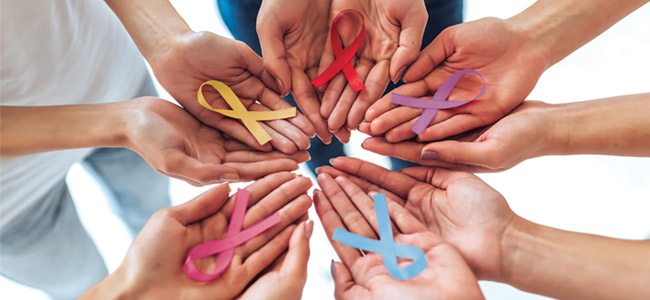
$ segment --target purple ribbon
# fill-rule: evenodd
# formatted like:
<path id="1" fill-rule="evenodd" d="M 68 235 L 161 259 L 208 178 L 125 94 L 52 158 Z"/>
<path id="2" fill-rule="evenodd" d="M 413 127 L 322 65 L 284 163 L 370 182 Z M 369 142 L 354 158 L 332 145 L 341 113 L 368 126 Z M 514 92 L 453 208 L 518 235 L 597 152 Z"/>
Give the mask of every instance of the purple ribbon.
<path id="1" fill-rule="evenodd" d="M 459 107 L 479 98 L 486 92 L 486 86 L 484 78 L 478 71 L 471 69 L 466 69 L 458 72 L 453 75 L 444 82 L 430 99 L 421 99 L 392 93 L 392 102 L 395 104 L 415 108 L 425 109 L 412 128 L 410 129 L 417 134 L 421 134 L 427 127 L 435 117 L 440 109 L 447 109 Z M 480 91 L 476 96 L 469 100 L 447 101 L 452 91 L 463 76 L 472 73 L 478 75 L 483 83 Z"/>

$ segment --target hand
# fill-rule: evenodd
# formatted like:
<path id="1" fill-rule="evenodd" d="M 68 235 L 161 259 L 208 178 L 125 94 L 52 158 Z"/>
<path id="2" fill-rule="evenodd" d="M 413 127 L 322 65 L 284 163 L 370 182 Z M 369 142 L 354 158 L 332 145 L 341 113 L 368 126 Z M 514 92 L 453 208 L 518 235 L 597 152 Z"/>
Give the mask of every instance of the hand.
<path id="1" fill-rule="evenodd" d="M 436 235 L 457 248 L 479 279 L 497 279 L 504 278 L 501 273 L 503 250 L 501 244 L 503 234 L 513 221 L 518 218 L 511 210 L 501 195 L 472 174 L 437 168 L 418 167 L 405 169 L 400 172 L 393 172 L 376 165 L 353 158 L 340 157 L 332 160 L 332 167 L 323 167 L 318 170 L 320 178 L 326 174 L 336 177 L 339 184 L 346 181 L 351 182 L 362 188 L 364 193 L 373 192 L 385 193 L 387 198 L 401 204 Z M 349 188 L 349 184 L 343 184 L 346 194 L 353 194 L 354 190 Z M 365 215 L 363 219 L 372 221 L 372 216 Z M 340 213 L 353 220 L 349 213 Z M 315 202 L 318 210 L 319 203 Z"/>
<path id="2" fill-rule="evenodd" d="M 160 211 L 153 216 L 132 244 L 124 260 L 117 270 L 90 292 L 89 296 L 105 287 L 116 283 L 117 289 L 108 291 L 114 296 L 104 295 L 100 297 L 95 293 L 95 298 L 114 298 L 116 292 L 123 291 L 133 298 L 168 299 L 232 299 L 241 293 L 251 281 L 268 267 L 286 250 L 296 226 L 294 223 L 304 216 L 311 205 L 311 199 L 305 194 L 312 183 L 306 178 L 296 176 L 290 173 L 279 173 L 264 178 L 245 188 L 250 191 L 249 208 L 244 221 L 244 227 L 248 227 L 276 211 L 280 212 L 281 222 L 259 236 L 238 247 L 227 271 L 220 278 L 207 283 L 194 281 L 188 278 L 182 269 L 185 256 L 191 247 L 200 243 L 217 239 L 225 234 L 235 197 L 228 198 L 229 189 L 228 185 L 220 185 L 199 196 L 195 199 L 182 205 Z M 200 270 L 206 270 L 214 266 L 214 257 L 195 261 Z M 304 237 L 305 226 L 304 222 L 298 228 Z M 305 248 L 303 240 L 297 246 L 294 240 L 293 247 Z M 304 248 L 298 251 L 304 253 Z"/>
<path id="3" fill-rule="evenodd" d="M 480 99 L 458 108 L 440 111 L 429 128 L 416 137 L 422 141 L 439 140 L 493 123 L 517 107 L 529 94 L 547 66 L 545 57 L 533 42 L 529 42 L 528 37 L 506 21 L 494 18 L 487 18 L 458 25 L 446 29 L 424 50 L 418 59 L 409 68 L 403 78 L 406 84 L 393 92 L 416 97 L 430 97 L 444 81 L 457 72 L 464 69 L 474 69 L 480 72 L 484 78 L 487 86 L 486 92 Z M 410 129 L 423 110 L 404 107 L 396 107 L 391 101 L 391 95 L 386 95 L 372 106 L 366 113 L 367 123 L 361 126 L 364 132 L 374 136 L 384 135 L 386 140 L 393 143 L 410 139 L 416 136 Z M 467 76 L 461 80 L 452 93 L 449 99 L 465 99 L 476 96 L 481 87 L 481 80 L 476 76 Z"/>
<path id="4" fill-rule="evenodd" d="M 300 1 L 275 0 L 271 1 L 263 1 L 257 16 L 257 30 L 267 70 L 276 77 L 277 85 L 283 94 L 287 94 L 292 90 L 296 102 L 315 128 L 316 132 L 324 143 L 329 144 L 332 136 L 320 112 L 320 95 L 309 79 L 317 77 L 318 65 L 328 36 L 330 0 Z M 287 9 L 288 5 L 292 9 Z"/>
<path id="5" fill-rule="evenodd" d="M 395 143 L 390 143 L 382 138 L 369 138 L 361 145 L 365 149 L 380 154 L 399 158 L 423 165 L 443 167 L 458 170 L 474 172 L 485 172 L 502 171 L 510 168 L 527 159 L 547 154 L 549 148 L 553 144 L 549 124 L 550 120 L 546 109 L 548 105 L 541 102 L 526 101 L 511 113 L 487 128 L 468 132 L 454 138 L 430 143 L 411 141 Z"/>
<path id="6" fill-rule="evenodd" d="M 268 73 L 264 72 L 264 66 L 261 58 L 242 42 L 235 41 L 207 32 L 190 32 L 173 37 L 168 45 L 158 46 L 149 59 L 154 73 L 159 81 L 180 104 L 205 124 L 218 129 L 229 136 L 241 141 L 253 148 L 266 151 L 272 150 L 270 145 L 260 146 L 240 121 L 221 116 L 200 106 L 196 99 L 197 89 L 206 80 L 214 79 L 226 83 L 243 100 L 248 99 L 259 100 L 260 104 L 248 101 L 244 104 L 251 110 L 274 110 L 292 107 L 268 87 L 276 84 Z M 277 120 L 264 122 L 262 126 L 273 138 L 270 144 L 276 149 L 287 154 L 308 149 L 310 139 L 315 133 L 311 124 L 302 114 L 288 120 Z M 217 92 L 207 88 L 203 93 L 213 107 L 230 109 Z"/>
<path id="7" fill-rule="evenodd" d="M 397 280 L 390 276 L 385 267 L 381 255 L 376 253 L 367 253 L 363 256 L 360 251 L 330 240 L 342 263 L 332 263 L 332 273 L 335 284 L 335 298 L 340 299 L 396 299 L 406 297 L 410 299 L 482 299 L 483 297 L 474 275 L 455 248 L 442 240 L 439 235 L 431 231 L 404 208 L 395 202 L 388 201 L 388 210 L 394 226 L 395 242 L 415 246 L 426 252 L 427 268 L 415 277 L 405 281 Z M 376 218 L 366 219 L 362 216 L 375 215 L 373 202 L 369 196 L 357 186 L 343 177 L 339 177 L 335 180 L 324 174 L 319 176 L 319 183 L 324 192 L 315 191 L 314 196 L 317 213 L 329 238 L 337 227 L 344 228 L 354 233 L 376 239 L 377 226 Z"/>
<path id="8" fill-rule="evenodd" d="M 415 61 L 419 54 L 421 42 L 428 16 L 424 2 L 420 0 L 397 1 L 387 0 L 332 0 L 331 9 L 331 20 L 341 12 L 348 9 L 353 9 L 362 13 L 365 19 L 366 39 L 358 55 L 358 61 L 355 68 L 361 80 L 365 82 L 366 89 L 359 94 L 349 86 L 343 74 L 338 74 L 327 86 L 322 100 L 321 113 L 327 119 L 330 131 L 335 132 L 345 126 L 349 129 L 356 129 L 362 120 L 369 106 L 379 99 L 387 86 L 390 79 L 397 83 L 408 65 Z M 356 37 L 361 26 L 360 21 L 354 22 L 343 19 L 337 31 L 343 41 L 344 47 Z M 319 74 L 335 60 L 330 43 L 328 40 L 320 65 Z"/>
<path id="9" fill-rule="evenodd" d="M 309 257 L 309 240 L 313 231 L 313 222 L 309 220 L 305 223 L 301 223 L 292 234 L 289 243 L 289 248 L 287 253 L 276 260 L 270 271 L 264 274 L 251 285 L 242 295 L 240 299 L 271 299 L 284 300 L 293 299 L 300 300 L 307 278 L 307 265 Z"/>
<path id="10" fill-rule="evenodd" d="M 124 102 L 125 110 L 130 115 L 127 119 L 126 132 L 127 139 L 126 146 L 137 152 L 152 166 L 160 172 L 195 185 L 201 185 L 225 181 L 254 180 L 279 171 L 290 171 L 298 168 L 297 162 L 305 162 L 310 156 L 303 151 L 288 155 L 277 152 L 261 152 L 235 141 L 223 138 L 219 132 L 201 123 L 181 108 L 167 101 L 150 97 L 144 97 L 131 101 Z"/>

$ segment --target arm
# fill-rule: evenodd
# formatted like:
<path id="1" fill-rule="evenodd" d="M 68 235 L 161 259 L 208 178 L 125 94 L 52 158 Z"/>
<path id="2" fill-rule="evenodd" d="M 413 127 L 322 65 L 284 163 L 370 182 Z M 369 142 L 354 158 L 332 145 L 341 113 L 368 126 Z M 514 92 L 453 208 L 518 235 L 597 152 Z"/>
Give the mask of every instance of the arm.
<path id="1" fill-rule="evenodd" d="M 288 154 L 307 149 L 309 145 L 309 137 L 315 134 L 314 128 L 306 117 L 300 114 L 296 118 L 264 122 L 269 127 L 267 131 L 272 137 L 270 144 L 260 145 L 240 122 L 208 111 L 199 105 L 196 98 L 197 89 L 205 80 L 219 80 L 231 87 L 237 96 L 245 100 L 255 100 L 245 102 L 249 110 L 275 110 L 292 107 L 274 91 L 275 81 L 265 69 L 263 61 L 254 51 L 244 44 L 209 32 L 193 32 L 167 0 L 152 0 L 130 1 L 108 0 L 107 3 L 119 18 L 152 68 L 153 72 L 160 83 L 180 104 L 201 121 L 258 150 L 270 151 L 272 147 Z M 218 108 L 231 109 L 218 94 L 212 92 L 206 96 L 211 105 Z"/>
<path id="2" fill-rule="evenodd" d="M 515 30 L 524 32 L 531 43 L 541 48 L 546 58 L 547 68 L 556 63 L 600 34 L 630 13 L 648 2 L 647 0 L 625 0 L 621 1 L 601 0 L 585 1 L 575 0 L 571 1 L 555 0 L 540 0 L 519 14 L 507 20 Z"/>
<path id="3" fill-rule="evenodd" d="M 380 138 L 372 138 L 365 141 L 362 146 L 366 149 L 381 154 L 400 158 L 424 165 L 442 167 L 475 172 L 486 171 L 500 171 L 510 168 L 527 159 L 547 155 L 596 154 L 631 156 L 650 156 L 650 118 L 646 114 L 650 100 L 650 94 L 638 94 L 596 100 L 554 105 L 527 100 L 511 113 L 485 129 L 475 131 L 450 139 L 429 143 L 412 142 L 390 143 Z"/>
<path id="4" fill-rule="evenodd" d="M 550 126 L 551 137 L 549 146 L 543 154 L 599 154 L 633 156 L 650 156 L 650 118 L 647 114 L 650 101 L 650 93 L 644 94 L 630 95 L 568 104 L 552 105 L 547 110 L 551 119 Z"/>
<path id="5" fill-rule="evenodd" d="M 95 105 L 73 105 L 30 107 L 6 106 L 0 107 L 2 119 L 0 127 L 0 134 L 2 138 L 2 143 L 0 147 L 0 156 L 3 157 L 29 154 L 48 151 L 78 148 L 103 147 L 122 147 L 126 146 L 128 139 L 126 132 L 127 122 L 125 108 L 130 104 L 122 103 L 110 103 Z"/>
<path id="6" fill-rule="evenodd" d="M 505 233 L 502 241 L 503 257 L 504 282 L 523 290 L 561 299 L 640 299 L 650 297 L 650 242 L 613 239 L 593 235 L 570 232 L 543 226 L 521 219 L 513 223 Z"/>

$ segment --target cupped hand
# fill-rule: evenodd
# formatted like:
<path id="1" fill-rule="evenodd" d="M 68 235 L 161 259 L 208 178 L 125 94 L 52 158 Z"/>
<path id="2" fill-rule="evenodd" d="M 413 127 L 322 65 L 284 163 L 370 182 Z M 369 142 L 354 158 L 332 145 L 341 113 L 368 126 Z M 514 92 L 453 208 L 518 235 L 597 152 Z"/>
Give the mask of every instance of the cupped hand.
<path id="1" fill-rule="evenodd" d="M 353 9 L 361 13 L 365 20 L 365 41 L 358 53 L 355 68 L 361 80 L 365 83 L 366 89 L 359 93 L 355 92 L 347 82 L 342 73 L 335 76 L 329 83 L 324 91 L 321 109 L 321 114 L 328 119 L 328 126 L 331 132 L 335 132 L 342 128 L 356 129 L 362 120 L 369 106 L 379 99 L 386 88 L 390 80 L 395 82 L 399 80 L 407 66 L 417 59 L 419 54 L 422 38 L 427 20 L 427 12 L 424 2 L 420 0 L 397 1 L 387 0 L 332 0 L 330 18 L 332 19 L 345 10 Z M 361 27 L 361 20 L 355 18 L 353 14 L 343 16 L 338 28 L 331 28 L 340 36 L 344 48 L 352 42 L 357 36 Z M 319 74 L 327 68 L 335 59 L 330 42 L 327 41 L 319 69 Z"/>
<path id="2" fill-rule="evenodd" d="M 385 193 L 387 197 L 397 204 L 401 204 L 433 233 L 457 248 L 479 279 L 496 279 L 503 278 L 502 269 L 502 249 L 501 242 L 503 234 L 517 217 L 508 206 L 504 198 L 496 191 L 472 174 L 438 168 L 414 167 L 395 172 L 373 164 L 353 158 L 340 157 L 332 160 L 332 167 L 322 167 L 317 171 L 323 176 L 336 177 L 338 181 L 344 188 L 352 183 L 361 188 L 362 193 L 376 192 Z M 353 189 L 349 187 L 345 194 L 359 193 L 359 189 Z M 369 216 L 364 216 L 364 220 L 373 220 Z M 344 216 L 348 213 L 340 212 Z"/>
<path id="3" fill-rule="evenodd" d="M 396 243 L 415 246 L 424 251 L 428 266 L 419 274 L 405 281 L 398 280 L 390 276 L 383 262 L 381 255 L 377 253 L 362 253 L 358 250 L 331 240 L 330 241 L 342 262 L 332 262 L 332 273 L 335 284 L 335 298 L 340 299 L 398 299 L 406 296 L 410 299 L 482 299 L 483 297 L 474 274 L 454 247 L 442 240 L 439 235 L 430 230 L 403 207 L 392 201 L 388 201 L 388 210 L 394 227 L 393 232 Z M 352 182 L 342 177 L 334 179 L 326 175 L 319 175 L 319 182 L 324 192 L 315 191 L 314 197 L 316 210 L 328 237 L 332 236 L 336 228 L 344 228 L 353 233 L 376 239 L 377 226 L 376 218 L 366 219 L 362 216 L 375 214 L 374 205 L 370 196 Z"/>
<path id="4" fill-rule="evenodd" d="M 199 185 L 227 181 L 240 181 L 254 180 L 275 172 L 296 170 L 299 163 L 309 159 L 309 154 L 303 151 L 288 155 L 276 151 L 268 152 L 259 151 L 237 141 L 226 139 L 216 130 L 201 123 L 180 107 L 168 101 L 151 97 L 145 97 L 125 102 L 126 112 L 130 115 L 127 122 L 127 146 L 139 154 L 153 167 L 163 174 L 183 180 L 194 185 Z"/>
<path id="5" fill-rule="evenodd" d="M 422 165 L 443 167 L 458 170 L 477 172 L 487 172 L 502 171 L 510 168 L 527 159 L 543 155 L 552 143 L 550 141 L 553 134 L 548 132 L 550 121 L 545 109 L 548 105 L 541 102 L 526 101 L 511 113 L 487 128 L 472 131 L 453 138 L 429 143 L 412 141 L 393 143 L 388 142 L 383 138 L 369 138 L 361 145 L 365 149 L 383 155 L 395 157 Z"/>
<path id="6" fill-rule="evenodd" d="M 271 1 L 263 1 L 257 16 L 257 30 L 263 54 L 263 58 L 267 69 L 276 79 L 278 87 L 283 95 L 292 92 L 296 102 L 306 116 L 311 121 L 316 132 L 323 142 L 327 144 L 331 142 L 332 135 L 329 131 L 326 123 L 320 112 L 320 94 L 312 84 L 310 80 L 316 77 L 321 56 L 327 39 L 329 18 L 330 0 L 301 1 L 283 0 L 275 0 Z"/>
<path id="7" fill-rule="evenodd" d="M 231 299 L 242 293 L 250 282 L 260 275 L 290 247 L 285 263 L 294 259 L 293 254 L 304 256 L 305 246 L 305 223 L 301 222 L 298 226 L 299 236 L 291 238 L 296 228 L 295 224 L 304 216 L 311 205 L 311 198 L 305 194 L 312 184 L 308 179 L 289 173 L 278 173 L 259 180 L 246 188 L 251 192 L 248 209 L 244 222 L 244 229 L 278 211 L 282 221 L 264 233 L 237 247 L 231 264 L 222 276 L 212 282 L 199 282 L 191 280 L 183 271 L 183 264 L 188 251 L 197 244 L 217 239 L 225 234 L 235 198 L 229 196 L 229 185 L 220 185 L 199 196 L 195 199 L 182 205 L 163 210 L 155 214 L 136 238 L 130 248 L 123 262 L 112 276 L 121 278 L 129 288 L 134 298 L 153 299 Z M 209 257 L 195 262 L 198 268 L 205 272 L 214 267 L 214 257 Z M 296 263 L 301 265 L 305 259 L 301 257 Z M 268 287 L 272 292 L 274 287 Z"/>
<path id="8" fill-rule="evenodd" d="M 474 69 L 481 73 L 487 85 L 485 94 L 478 100 L 457 108 L 439 111 L 432 123 L 425 131 L 416 137 L 422 141 L 439 140 L 466 132 L 479 127 L 492 124 L 518 106 L 529 94 L 548 65 L 544 55 L 526 36 L 506 21 L 494 18 L 486 18 L 472 22 L 460 24 L 446 29 L 424 50 L 420 56 L 408 69 L 403 78 L 407 84 L 392 92 L 415 97 L 431 97 L 444 81 L 457 72 L 466 69 Z M 386 95 L 369 108 L 366 114 L 366 122 L 362 127 L 364 132 L 374 136 L 385 136 L 386 140 L 393 143 L 411 139 L 417 135 L 410 130 L 423 110 L 405 107 L 398 107 L 391 102 L 391 95 Z M 473 98 L 480 91 L 482 83 L 478 76 L 465 76 L 456 86 L 449 100 Z"/>
<path id="9" fill-rule="evenodd" d="M 315 133 L 310 121 L 302 115 L 286 120 L 279 120 L 263 122 L 263 127 L 273 138 L 269 145 L 260 145 L 239 120 L 227 118 L 204 108 L 197 101 L 197 90 L 204 81 L 217 80 L 225 83 L 242 99 L 259 100 L 252 108 L 252 101 L 245 101 L 250 110 L 274 110 L 290 108 L 291 106 L 269 87 L 275 88 L 276 84 L 271 75 L 265 71 L 262 59 L 243 43 L 225 38 L 209 32 L 189 32 L 170 39 L 169 45 L 162 45 L 156 48 L 157 52 L 149 59 L 156 77 L 163 87 L 184 107 L 202 122 L 256 149 L 268 151 L 274 148 L 284 153 L 290 154 L 298 150 L 306 150 L 309 146 L 309 140 Z M 206 88 L 203 92 L 209 103 L 216 108 L 231 109 L 216 91 Z"/>

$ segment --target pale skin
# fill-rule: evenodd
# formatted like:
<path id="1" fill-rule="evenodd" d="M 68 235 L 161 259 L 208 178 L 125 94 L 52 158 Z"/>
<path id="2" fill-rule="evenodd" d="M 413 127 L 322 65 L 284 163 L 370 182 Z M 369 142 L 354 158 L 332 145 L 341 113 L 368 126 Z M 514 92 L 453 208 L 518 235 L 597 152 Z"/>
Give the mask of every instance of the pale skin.
<path id="1" fill-rule="evenodd" d="M 487 172 L 500 171 L 510 168 L 527 159 L 547 155 L 595 154 L 627 156 L 650 156 L 650 119 L 646 115 L 650 98 L 650 94 L 638 94 L 587 101 L 554 105 L 541 102 L 527 101 L 523 103 L 511 113 L 495 123 L 483 129 L 466 133 L 451 139 L 433 142 L 410 141 L 397 143 L 390 143 L 381 138 L 370 138 L 361 145 L 366 149 L 384 155 L 397 157 L 423 165 L 444 167 L 475 172 Z"/>
<path id="2" fill-rule="evenodd" d="M 276 83 L 271 74 L 265 71 L 263 60 L 243 43 L 225 38 L 209 32 L 193 32 L 167 0 L 124 1 L 108 0 L 107 3 L 121 20 L 138 47 L 151 66 L 156 77 L 165 89 L 186 109 L 204 123 L 220 130 L 224 133 L 258 150 L 269 151 L 273 148 L 284 153 L 290 154 L 309 148 L 309 139 L 315 135 L 314 127 L 306 117 L 300 114 L 294 118 L 264 122 L 263 127 L 273 138 L 268 144 L 260 145 L 239 120 L 230 119 L 205 109 L 199 105 L 196 98 L 197 88 L 206 80 L 218 80 L 227 84 L 240 98 L 245 99 L 250 110 L 274 110 L 292 107 L 278 95 Z M 212 107 L 230 109 L 217 92 L 207 88 L 204 92 Z M 259 102 L 252 103 L 251 99 Z"/>
<path id="3" fill-rule="evenodd" d="M 458 108 L 440 111 L 427 129 L 416 138 L 421 141 L 436 141 L 494 123 L 517 107 L 529 94 L 544 71 L 601 33 L 631 12 L 649 1 L 643 0 L 612 1 L 608 0 L 582 1 L 540 0 L 521 13 L 509 19 L 486 18 L 450 27 L 445 30 L 429 45 L 424 49 L 419 57 L 408 69 L 402 79 L 407 83 L 393 92 L 409 96 L 429 98 L 448 77 L 463 69 L 474 69 L 480 72 L 486 80 L 487 92 L 478 100 Z M 396 143 L 416 137 L 411 128 L 421 113 L 420 109 L 394 106 L 390 95 L 386 95 L 367 110 L 364 123 L 359 126 L 361 131 L 374 136 L 384 136 L 388 142 Z M 461 80 L 452 93 L 450 100 L 471 98 L 480 91 L 481 83 L 477 76 L 467 76 Z"/>
<path id="4" fill-rule="evenodd" d="M 319 169 L 319 183 L 335 181 L 355 205 L 337 206 L 338 215 L 344 216 L 356 206 L 363 210 L 373 204 L 360 201 L 370 193 L 384 193 L 395 206 L 402 206 L 432 232 L 457 249 L 478 278 L 503 282 L 526 291 L 561 299 L 647 299 L 650 295 L 647 287 L 650 283 L 650 242 L 616 239 L 565 231 L 533 223 L 514 214 L 500 194 L 472 174 L 439 168 L 417 167 L 396 172 L 353 158 L 337 158 L 332 161 L 332 166 Z M 351 218 L 358 233 L 371 232 L 374 222 L 369 213 L 357 213 L 357 217 Z M 318 210 L 320 201 L 314 201 Z M 394 225 L 399 226 L 394 218 Z"/>
<path id="5" fill-rule="evenodd" d="M 244 229 L 278 211 L 281 217 L 281 222 L 259 236 L 238 247 L 227 271 L 220 278 L 207 283 L 193 281 L 186 276 L 182 269 L 185 255 L 193 245 L 220 238 L 225 233 L 232 209 L 234 196 L 229 197 L 229 185 L 217 186 L 185 204 L 165 209 L 155 214 L 134 241 L 121 265 L 111 274 L 84 295 L 82 299 L 229 299 L 237 297 L 244 299 L 258 299 L 261 293 L 265 299 L 299 299 L 306 279 L 307 263 L 309 255 L 309 241 L 313 228 L 313 222 L 304 220 L 312 200 L 305 194 L 311 185 L 308 179 L 284 172 L 263 178 L 246 188 L 251 192 L 248 211 L 244 223 Z M 200 269 L 207 270 L 214 264 L 214 256 L 195 262 Z"/>
<path id="6" fill-rule="evenodd" d="M 152 97 L 143 97 L 128 101 L 96 105 L 74 105 L 31 107 L 1 106 L 0 113 L 3 121 L 0 126 L 1 143 L 0 154 L 3 158 L 49 151 L 79 148 L 110 147 L 128 148 L 138 153 L 154 168 L 164 174 L 197 185 L 228 181 L 253 180 L 276 172 L 296 170 L 299 163 L 310 159 L 305 150 L 288 155 L 276 151 L 270 152 L 263 152 L 250 147 L 230 138 L 224 138 L 220 132 L 201 123 L 180 107 L 167 101 Z"/>

